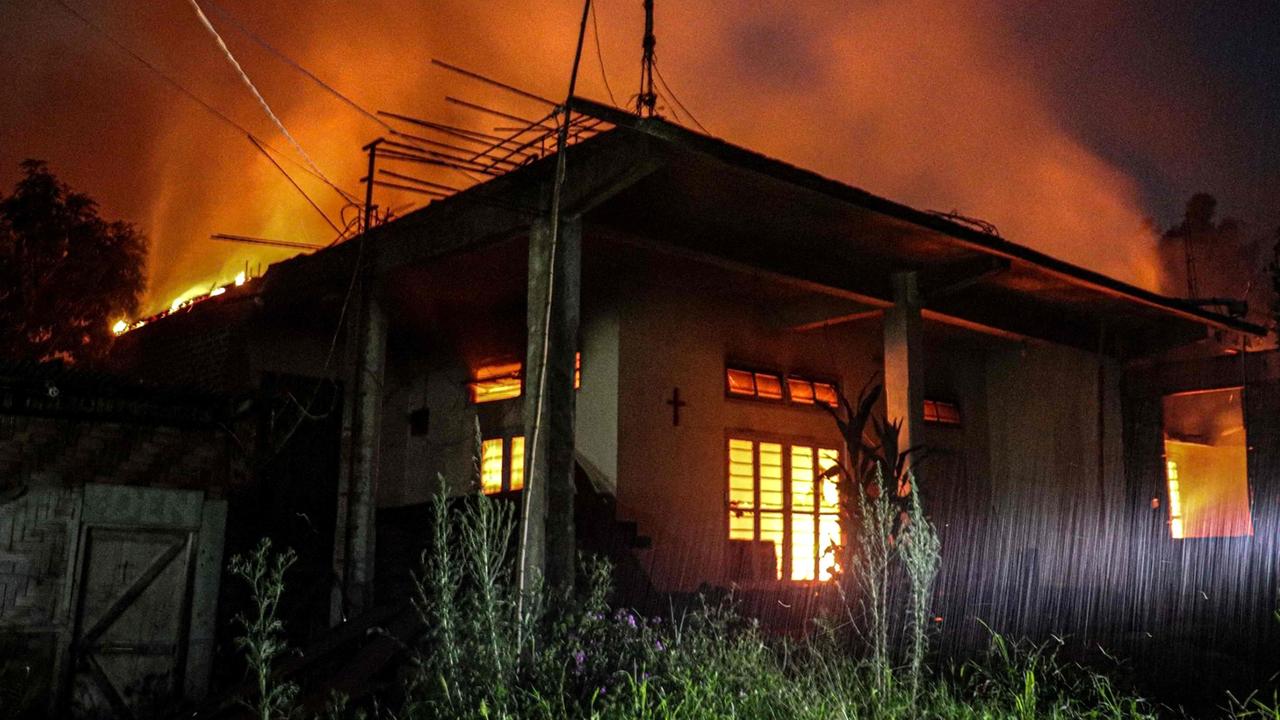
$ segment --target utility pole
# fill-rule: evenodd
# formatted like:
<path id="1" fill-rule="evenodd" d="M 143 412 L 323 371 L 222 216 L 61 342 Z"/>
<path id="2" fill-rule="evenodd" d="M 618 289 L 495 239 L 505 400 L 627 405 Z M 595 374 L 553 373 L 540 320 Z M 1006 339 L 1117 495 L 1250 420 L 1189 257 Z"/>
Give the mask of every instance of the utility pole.
<path id="1" fill-rule="evenodd" d="M 654 88 L 653 70 L 654 66 L 654 51 L 656 44 L 656 38 L 654 32 L 654 0 L 644 0 L 645 22 L 645 29 L 642 43 L 643 53 L 640 83 L 640 89 L 636 103 L 636 114 L 651 118 L 655 113 L 657 97 Z"/>
<path id="2" fill-rule="evenodd" d="M 374 210 L 373 199 L 376 157 L 377 148 L 385 139 L 380 137 L 362 147 L 368 154 L 368 160 L 367 175 L 365 179 L 366 188 L 361 232 L 366 233 L 371 229 Z"/>
<path id="3" fill-rule="evenodd" d="M 534 223 L 529 236 L 524 417 L 526 448 L 519 573 L 520 606 L 544 578 L 548 589 L 561 595 L 573 589 L 575 538 L 573 525 L 575 392 L 573 382 L 579 320 L 581 258 L 581 217 L 561 218 L 561 201 L 565 181 L 572 106 L 591 1 L 585 0 L 569 85 L 558 128 L 556 164 L 552 181 L 551 203 L 547 217 Z"/>

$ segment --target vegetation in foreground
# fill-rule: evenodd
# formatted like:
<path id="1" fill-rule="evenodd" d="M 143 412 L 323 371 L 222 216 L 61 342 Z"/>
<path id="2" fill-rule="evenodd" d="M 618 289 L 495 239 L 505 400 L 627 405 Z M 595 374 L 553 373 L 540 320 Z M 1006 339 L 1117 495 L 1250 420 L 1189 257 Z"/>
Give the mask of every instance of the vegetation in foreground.
<path id="1" fill-rule="evenodd" d="M 515 525 L 512 506 L 480 496 L 469 499 L 462 512 L 448 512 L 443 496 L 435 501 L 435 537 L 425 556 L 415 605 L 427 630 L 410 654 L 402 696 L 349 703 L 337 698 L 323 716 L 401 719 L 430 718 L 591 718 L 595 719 L 726 718 L 1019 718 L 1155 718 L 1157 710 L 1144 700 L 1117 690 L 1105 676 L 1055 659 L 1044 647 L 1017 646 L 997 636 L 984 659 L 939 671 L 922 662 L 927 638 L 908 632 L 903 657 L 891 659 L 887 650 L 857 655 L 852 648 L 868 646 L 865 640 L 853 643 L 833 626 L 822 626 L 807 640 L 788 641 L 769 636 L 724 605 L 707 605 L 672 617 L 648 618 L 608 605 L 610 568 L 600 561 L 584 560 L 579 591 L 571 598 L 551 598 L 543 591 L 521 599 L 514 588 L 512 542 Z M 261 720 L 304 715 L 288 704 L 297 689 L 276 679 L 268 667 L 281 650 L 280 629 L 272 616 L 287 565 L 264 547 L 235 566 L 266 606 L 246 621 L 244 641 L 257 694 L 244 700 Z M 1236 705 L 1234 717 L 1280 718 L 1280 709 L 1253 699 Z M 909 555 L 901 561 L 929 564 Z"/>

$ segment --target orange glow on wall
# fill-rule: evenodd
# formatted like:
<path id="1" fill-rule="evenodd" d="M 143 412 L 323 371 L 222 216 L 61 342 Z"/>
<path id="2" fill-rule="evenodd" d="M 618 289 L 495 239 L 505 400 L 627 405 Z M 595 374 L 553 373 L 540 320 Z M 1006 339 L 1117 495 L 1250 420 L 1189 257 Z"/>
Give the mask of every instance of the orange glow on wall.
<path id="1" fill-rule="evenodd" d="M 1223 389 L 1170 395 L 1164 398 L 1164 442 L 1170 537 L 1178 539 L 1251 536 L 1253 532 L 1249 491 L 1247 454 L 1240 388 Z"/>

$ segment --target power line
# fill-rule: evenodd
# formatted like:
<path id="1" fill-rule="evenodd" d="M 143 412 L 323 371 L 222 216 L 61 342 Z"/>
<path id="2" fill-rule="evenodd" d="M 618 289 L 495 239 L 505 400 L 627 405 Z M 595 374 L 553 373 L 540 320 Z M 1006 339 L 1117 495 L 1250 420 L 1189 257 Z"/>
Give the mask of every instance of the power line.
<path id="1" fill-rule="evenodd" d="M 605 68 L 601 46 L 599 29 L 597 19 L 597 12 L 594 3 L 590 10 L 597 56 L 602 77 L 605 86 L 612 105 L 617 107 L 617 103 L 615 99 L 610 86 Z"/>
<path id="2" fill-rule="evenodd" d="M 297 152 L 318 175 L 325 177 L 323 173 L 294 137 L 275 113 L 236 59 L 220 35 L 195 0 L 188 0 L 201 23 L 214 39 L 224 56 L 237 72 L 240 78 L 256 99 L 262 108 L 278 129 L 288 140 Z"/>
<path id="3" fill-rule="evenodd" d="M 296 181 L 275 160 L 261 145 L 257 140 L 250 136 L 249 140 L 272 164 L 288 181 L 306 201 L 325 221 L 335 232 L 342 235 L 342 231 L 314 201 Z"/>
<path id="4" fill-rule="evenodd" d="M 225 114 L 196 94 L 156 65 L 122 42 L 109 32 L 63 0 L 51 0 L 83 24 L 98 34 L 118 49 L 152 72 L 181 94 L 197 104 L 214 117 L 236 130 L 241 134 L 260 143 L 263 148 L 279 154 L 279 150 L 264 142 L 244 126 Z M 354 200 L 354 196 L 291 158 L 283 158 L 314 177 L 322 181 L 347 201 Z"/>
<path id="5" fill-rule="evenodd" d="M 254 42 L 311 80 L 338 99 L 350 107 L 390 132 L 395 132 L 394 128 L 376 115 L 322 79 L 248 28 L 227 10 L 211 0 L 206 0 L 206 4 L 227 21 L 237 30 Z"/>
<path id="6" fill-rule="evenodd" d="M 682 103 L 667 83 L 663 77 L 656 61 L 653 67 L 660 83 L 674 102 L 697 126 L 705 135 L 712 135 Z"/>

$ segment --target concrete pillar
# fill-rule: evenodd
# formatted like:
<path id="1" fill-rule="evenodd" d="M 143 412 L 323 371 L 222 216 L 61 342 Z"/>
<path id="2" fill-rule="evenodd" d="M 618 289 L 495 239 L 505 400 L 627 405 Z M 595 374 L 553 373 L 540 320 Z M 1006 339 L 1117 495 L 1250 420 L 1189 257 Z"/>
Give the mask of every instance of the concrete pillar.
<path id="1" fill-rule="evenodd" d="M 884 394 L 888 420 L 900 422 L 899 451 L 921 444 L 922 437 L 924 392 L 923 327 L 921 316 L 921 303 L 916 274 L 912 272 L 899 272 L 892 276 L 894 305 L 886 309 L 884 315 Z"/>
<path id="2" fill-rule="evenodd" d="M 335 602 L 331 610 L 331 622 L 336 623 L 343 619 L 342 606 L 346 605 L 346 616 L 355 617 L 371 607 L 374 566 L 375 513 L 387 332 L 387 320 L 381 304 L 368 287 L 368 278 L 362 280 L 348 343 L 348 373 L 344 404 L 342 462 L 340 471 L 335 544 L 335 571 L 343 581 L 343 603 Z"/>
<path id="3" fill-rule="evenodd" d="M 525 486 L 523 496 L 520 589 L 530 590 L 540 576 L 553 591 L 573 587 L 575 544 L 573 517 L 574 484 L 575 356 L 577 351 L 580 309 L 581 251 L 581 217 L 561 218 L 558 238 L 554 238 L 549 220 L 539 220 L 531 230 L 529 241 L 527 339 L 524 380 Z"/>

